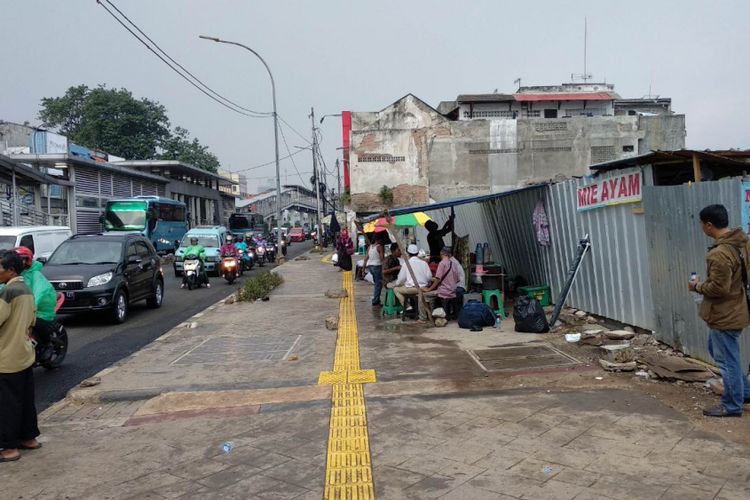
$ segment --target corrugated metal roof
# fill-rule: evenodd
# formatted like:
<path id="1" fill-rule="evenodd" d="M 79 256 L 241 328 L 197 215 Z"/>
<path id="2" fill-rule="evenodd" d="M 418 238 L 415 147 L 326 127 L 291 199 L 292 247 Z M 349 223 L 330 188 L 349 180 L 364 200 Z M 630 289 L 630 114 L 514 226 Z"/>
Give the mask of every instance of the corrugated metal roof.
<path id="1" fill-rule="evenodd" d="M 569 93 L 565 92 L 563 93 L 523 93 L 514 95 L 514 99 L 519 102 L 552 101 L 559 101 L 568 100 L 579 101 L 583 100 L 590 101 L 596 101 L 615 100 L 609 92 L 593 92 Z"/>
<path id="2" fill-rule="evenodd" d="M 529 190 L 545 188 L 546 184 L 539 184 L 515 189 L 498 193 L 476 196 L 456 198 L 423 205 L 418 205 L 409 207 L 395 208 L 388 211 L 391 216 L 406 214 L 416 212 L 423 212 L 451 207 L 466 204 L 498 199 L 516 193 Z M 364 223 L 378 218 L 381 214 L 374 214 L 364 219 Z"/>
<path id="3" fill-rule="evenodd" d="M 736 166 L 744 169 L 748 169 L 748 163 L 734 158 L 745 158 L 750 159 L 750 151 L 740 151 L 736 150 L 726 151 L 706 151 L 683 149 L 682 150 L 664 151 L 659 150 L 627 158 L 594 164 L 590 166 L 590 169 L 596 171 L 605 171 L 645 165 L 650 165 L 659 166 L 660 163 L 688 162 L 692 161 L 693 155 L 697 155 L 701 160 L 712 163 L 730 166 Z"/>
<path id="4" fill-rule="evenodd" d="M 509 102 L 514 101 L 514 96 L 511 94 L 501 94 L 493 93 L 491 94 L 465 94 L 457 96 L 456 101 L 460 103 L 467 102 Z"/>

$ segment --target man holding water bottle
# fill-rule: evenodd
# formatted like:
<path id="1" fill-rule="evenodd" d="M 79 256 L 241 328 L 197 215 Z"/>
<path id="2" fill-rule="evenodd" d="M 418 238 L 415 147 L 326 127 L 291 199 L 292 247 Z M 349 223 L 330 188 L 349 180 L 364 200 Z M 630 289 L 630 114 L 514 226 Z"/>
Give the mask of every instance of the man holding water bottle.
<path id="1" fill-rule="evenodd" d="M 708 236 L 714 239 L 714 245 L 710 247 L 707 256 L 707 271 L 706 280 L 702 281 L 696 276 L 689 281 L 688 287 L 691 292 L 696 292 L 701 295 L 700 314 L 709 327 L 709 352 L 720 369 L 724 386 L 724 392 L 721 399 L 721 405 L 703 411 L 704 415 L 712 417 L 742 417 L 744 404 L 750 404 L 750 379 L 744 374 L 741 364 L 739 340 L 742 329 L 750 325 L 750 311 L 746 293 L 747 279 L 747 257 L 750 250 L 747 237 L 741 228 L 728 228 L 728 210 L 722 205 L 711 205 L 704 208 L 699 214 L 702 230 Z"/>

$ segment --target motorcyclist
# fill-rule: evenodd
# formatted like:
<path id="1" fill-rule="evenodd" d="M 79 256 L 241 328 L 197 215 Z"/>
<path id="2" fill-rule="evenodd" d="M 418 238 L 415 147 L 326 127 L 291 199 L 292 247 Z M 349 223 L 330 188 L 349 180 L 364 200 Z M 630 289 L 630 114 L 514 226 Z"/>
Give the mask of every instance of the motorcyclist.
<path id="1" fill-rule="evenodd" d="M 199 244 L 199 239 L 193 235 L 190 239 L 190 244 L 184 252 L 183 257 L 185 259 L 192 255 L 197 257 L 200 261 L 200 270 L 201 280 L 205 283 L 207 288 L 211 288 L 205 266 L 206 255 L 204 247 Z M 186 286 L 183 281 L 181 288 Z"/>
<path id="2" fill-rule="evenodd" d="M 235 245 L 236 249 L 243 252 L 241 257 L 242 263 L 245 268 L 249 268 L 251 262 L 251 258 L 248 251 L 249 248 L 247 243 L 240 237 Z"/>
<path id="3" fill-rule="evenodd" d="M 42 263 L 33 260 L 33 252 L 29 249 L 25 247 L 18 247 L 13 250 L 20 255 L 24 264 L 24 270 L 21 275 L 25 282 L 33 292 L 37 309 L 37 319 L 33 331 L 37 341 L 43 345 L 48 346 L 56 315 L 57 293 L 52 285 L 42 273 Z"/>
<path id="4" fill-rule="evenodd" d="M 239 252 L 237 247 L 234 243 L 234 239 L 232 234 L 227 234 L 226 236 L 225 243 L 221 246 L 220 251 L 220 257 L 231 256 L 238 256 Z"/>

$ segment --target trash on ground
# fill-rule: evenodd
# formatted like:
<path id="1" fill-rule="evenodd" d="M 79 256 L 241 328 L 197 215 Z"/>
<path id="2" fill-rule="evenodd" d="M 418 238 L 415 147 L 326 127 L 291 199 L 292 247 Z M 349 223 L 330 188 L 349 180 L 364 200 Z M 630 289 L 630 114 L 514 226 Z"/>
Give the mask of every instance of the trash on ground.
<path id="1" fill-rule="evenodd" d="M 222 449 L 225 454 L 229 454 L 234 448 L 234 443 L 230 441 L 223 443 L 222 448 Z"/>
<path id="2" fill-rule="evenodd" d="M 325 296 L 329 298 L 344 298 L 348 296 L 348 294 L 347 290 L 343 289 L 333 290 L 334 289 L 330 289 L 325 292 Z"/>
<path id="3" fill-rule="evenodd" d="M 648 372 L 643 370 L 638 370 L 640 371 L 636 371 L 634 375 L 639 378 L 646 380 L 650 378 L 650 377 Z"/>
<path id="4" fill-rule="evenodd" d="M 338 328 L 338 317 L 336 316 L 328 316 L 325 320 L 325 325 L 328 330 L 336 331 Z"/>
<path id="5" fill-rule="evenodd" d="M 595 381 L 596 380 L 600 381 L 603 380 L 603 377 L 599 376 L 595 377 Z"/>
<path id="6" fill-rule="evenodd" d="M 515 331 L 529 333 L 546 333 L 550 329 L 548 321 L 540 302 L 533 298 L 526 296 L 522 296 L 517 299 L 513 311 L 513 316 L 515 323 Z"/>
<path id="7" fill-rule="evenodd" d="M 644 354 L 639 357 L 639 361 L 647 366 L 649 369 L 662 378 L 681 380 L 688 382 L 704 382 L 715 377 L 713 373 L 704 367 L 685 358 L 660 354 Z"/>
<path id="8" fill-rule="evenodd" d="M 711 378 L 705 382 L 705 386 L 712 391 L 715 395 L 723 395 L 724 389 L 723 380 L 719 378 Z"/>
<path id="9" fill-rule="evenodd" d="M 432 311 L 432 314 L 433 318 L 445 318 L 447 315 L 445 311 L 442 307 L 438 307 Z"/>
<path id="10" fill-rule="evenodd" d="M 543 473 L 548 476 L 552 474 L 553 470 L 552 467 L 548 466 L 545 466 L 543 469 Z"/>
<path id="11" fill-rule="evenodd" d="M 288 361 L 297 361 L 299 360 L 299 356 L 297 355 L 292 355 L 287 358 Z"/>
<path id="12" fill-rule="evenodd" d="M 434 323 L 436 327 L 444 327 L 447 325 L 448 321 L 446 318 L 438 317 L 439 318 L 435 318 Z"/>
<path id="13" fill-rule="evenodd" d="M 565 340 L 570 343 L 576 343 L 580 341 L 581 339 L 581 334 L 579 333 L 572 333 L 570 334 L 565 334 Z"/>
<path id="14" fill-rule="evenodd" d="M 602 368 L 608 371 L 618 372 L 623 371 L 634 371 L 637 367 L 636 361 L 625 362 L 621 363 L 615 362 L 611 362 L 604 359 L 600 359 L 599 363 Z"/>
<path id="15" fill-rule="evenodd" d="M 80 387 L 92 387 L 100 384 L 101 382 L 101 378 L 97 376 L 95 376 L 86 379 L 79 383 Z"/>

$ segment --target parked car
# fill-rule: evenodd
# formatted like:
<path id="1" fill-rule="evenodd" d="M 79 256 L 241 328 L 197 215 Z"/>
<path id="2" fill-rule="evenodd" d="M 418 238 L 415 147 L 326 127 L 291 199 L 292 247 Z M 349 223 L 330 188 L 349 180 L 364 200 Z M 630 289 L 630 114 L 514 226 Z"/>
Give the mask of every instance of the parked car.
<path id="1" fill-rule="evenodd" d="M 288 237 L 289 241 L 294 242 L 304 242 L 305 238 L 304 229 L 300 227 L 295 227 L 290 229 Z"/>
<path id="2" fill-rule="evenodd" d="M 72 235 L 71 228 L 63 226 L 29 226 L 25 227 L 0 227 L 0 250 L 6 250 L 21 246 L 28 248 L 34 252 L 34 259 L 47 259 L 61 243 L 69 238 Z"/>
<path id="3" fill-rule="evenodd" d="M 220 259 L 219 254 L 220 247 L 224 244 L 227 232 L 226 228 L 222 226 L 199 226 L 188 231 L 183 238 L 175 255 L 174 270 L 176 278 L 182 276 L 183 268 L 183 259 L 185 251 L 190 245 L 190 238 L 197 237 L 200 245 L 204 246 L 206 258 L 205 266 L 208 273 L 212 273 L 218 276 L 218 271 Z"/>
<path id="4" fill-rule="evenodd" d="M 65 294 L 65 300 L 59 312 L 63 314 L 96 311 L 108 311 L 115 323 L 125 322 L 130 304 L 145 299 L 149 307 L 158 308 L 163 302 L 164 282 L 160 259 L 151 243 L 139 234 L 108 233 L 95 235 L 76 235 L 63 242 L 48 259 L 42 271 L 57 291 Z"/>

